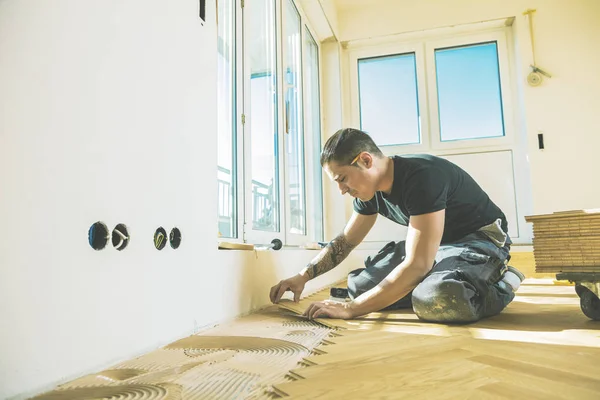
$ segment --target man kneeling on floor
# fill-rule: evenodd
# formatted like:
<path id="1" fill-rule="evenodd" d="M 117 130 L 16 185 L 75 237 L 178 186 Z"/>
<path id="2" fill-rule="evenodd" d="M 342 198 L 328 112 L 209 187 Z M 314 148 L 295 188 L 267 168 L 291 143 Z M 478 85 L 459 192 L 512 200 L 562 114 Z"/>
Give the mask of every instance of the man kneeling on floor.
<path id="1" fill-rule="evenodd" d="M 394 156 L 386 158 L 367 133 L 354 129 L 341 129 L 326 142 L 321 157 L 321 164 L 330 178 L 337 183 L 342 194 L 349 193 L 353 198 L 354 212 L 343 232 L 330 242 L 302 271 L 272 287 L 270 293 L 271 302 L 277 303 L 286 291 L 293 291 L 294 301 L 298 301 L 307 281 L 337 267 L 366 236 L 375 223 L 378 214 L 409 228 L 405 241 L 389 242 L 373 257 L 366 257 L 365 267 L 350 272 L 347 283 L 349 302 L 324 301 L 312 303 L 303 314 L 311 318 L 325 317 L 351 319 L 371 312 L 411 307 L 421 320 L 441 322 L 471 322 L 500 313 L 512 300 L 524 276 L 516 269 L 507 265 L 511 241 L 508 235 L 507 221 L 504 214 L 473 179 L 462 169 L 447 160 L 429 155 Z"/>

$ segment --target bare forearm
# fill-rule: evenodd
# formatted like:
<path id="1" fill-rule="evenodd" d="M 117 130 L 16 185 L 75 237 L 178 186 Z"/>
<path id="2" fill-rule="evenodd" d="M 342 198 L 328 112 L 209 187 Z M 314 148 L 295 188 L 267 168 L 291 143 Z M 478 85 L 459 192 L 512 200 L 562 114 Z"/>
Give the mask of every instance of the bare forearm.
<path id="1" fill-rule="evenodd" d="M 378 285 L 354 299 L 349 306 L 352 315 L 357 316 L 380 310 L 394 303 L 410 293 L 424 278 L 432 268 L 440 244 L 444 229 L 445 210 L 422 215 L 412 216 L 409 221 L 409 227 L 406 239 L 406 259 L 400 264 Z"/>
<path id="2" fill-rule="evenodd" d="M 380 310 L 394 303 L 410 293 L 422 280 L 431 268 L 413 262 L 405 261 L 399 265 L 378 285 L 354 299 L 350 305 L 352 313 L 355 317 Z"/>
<path id="3" fill-rule="evenodd" d="M 304 276 L 308 279 L 312 279 L 329 271 L 341 263 L 356 246 L 356 245 L 349 243 L 343 233 L 341 233 L 326 246 L 300 273 L 300 275 Z"/>

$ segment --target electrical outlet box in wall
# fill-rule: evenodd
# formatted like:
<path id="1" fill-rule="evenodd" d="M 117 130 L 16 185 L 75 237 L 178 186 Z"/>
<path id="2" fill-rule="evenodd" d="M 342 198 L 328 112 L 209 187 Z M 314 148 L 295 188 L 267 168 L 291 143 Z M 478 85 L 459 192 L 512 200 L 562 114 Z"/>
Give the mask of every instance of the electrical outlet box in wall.
<path id="1" fill-rule="evenodd" d="M 206 20 L 206 0 L 199 0 L 199 16 L 202 20 L 204 23 Z"/>

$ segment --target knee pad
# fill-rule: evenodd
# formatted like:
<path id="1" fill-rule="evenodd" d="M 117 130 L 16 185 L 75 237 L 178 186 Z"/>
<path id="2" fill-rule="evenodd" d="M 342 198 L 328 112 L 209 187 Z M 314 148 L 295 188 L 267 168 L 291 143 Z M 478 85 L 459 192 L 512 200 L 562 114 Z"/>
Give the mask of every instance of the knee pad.
<path id="1" fill-rule="evenodd" d="M 414 289 L 412 297 L 413 309 L 415 313 L 420 319 L 433 322 L 471 322 L 479 320 L 477 306 L 470 300 L 477 295 L 474 287 L 470 283 L 450 278 L 447 274 L 437 276 L 434 273 Z"/>

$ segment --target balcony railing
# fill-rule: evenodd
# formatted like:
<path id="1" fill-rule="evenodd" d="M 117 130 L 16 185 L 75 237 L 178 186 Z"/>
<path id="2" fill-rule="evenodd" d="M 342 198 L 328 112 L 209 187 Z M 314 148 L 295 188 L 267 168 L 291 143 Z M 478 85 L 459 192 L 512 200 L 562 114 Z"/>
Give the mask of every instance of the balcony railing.
<path id="1" fill-rule="evenodd" d="M 275 231 L 278 218 L 278 207 L 274 202 L 273 184 L 268 185 L 254 180 L 252 182 L 252 228 L 256 230 Z M 223 237 L 232 237 L 236 220 L 233 210 L 233 190 L 231 172 L 229 169 L 219 166 L 218 169 L 218 207 L 219 231 Z M 296 184 L 289 189 L 293 192 L 289 196 L 292 218 L 292 226 L 300 226 L 303 215 L 303 211 L 299 208 L 300 204 L 300 196 L 298 192 L 298 185 Z"/>
<path id="2" fill-rule="evenodd" d="M 252 219 L 252 225 L 254 229 L 261 230 L 274 230 L 275 214 L 276 210 L 273 206 L 273 184 L 269 185 L 253 180 L 252 183 L 252 202 L 253 206 Z M 235 216 L 233 210 L 233 187 L 231 181 L 231 172 L 229 169 L 219 166 L 218 191 L 218 207 L 219 231 L 222 236 L 228 237 L 232 236 L 235 222 Z"/>

